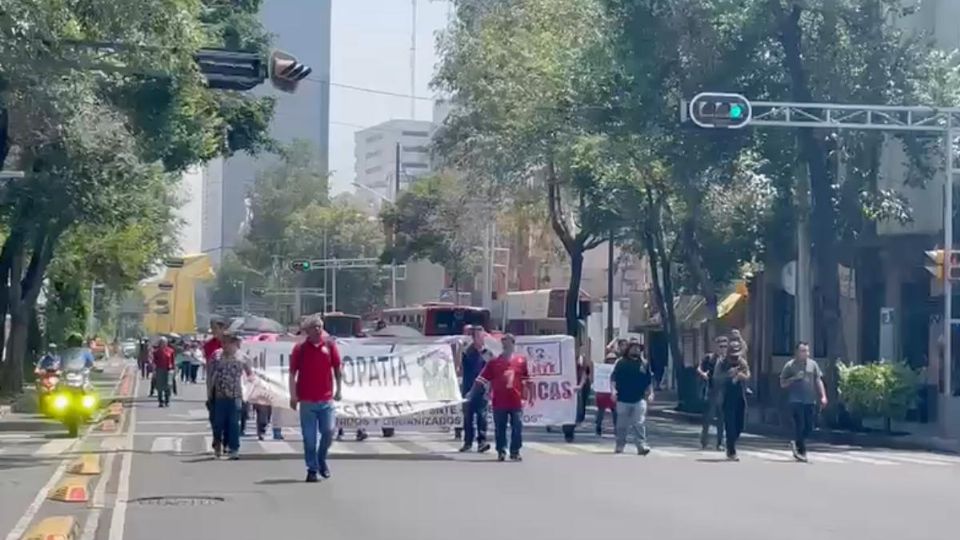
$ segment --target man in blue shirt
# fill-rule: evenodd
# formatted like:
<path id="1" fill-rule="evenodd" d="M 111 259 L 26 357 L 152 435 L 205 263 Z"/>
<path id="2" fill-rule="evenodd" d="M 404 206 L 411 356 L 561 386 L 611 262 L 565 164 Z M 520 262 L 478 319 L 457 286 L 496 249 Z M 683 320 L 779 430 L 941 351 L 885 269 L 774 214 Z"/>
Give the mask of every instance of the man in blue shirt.
<path id="1" fill-rule="evenodd" d="M 463 405 L 464 443 L 459 452 L 466 452 L 470 450 L 475 439 L 478 445 L 477 451 L 481 453 L 488 451 L 491 447 L 486 441 L 487 417 L 487 405 L 486 398 L 483 392 L 471 392 L 479 375 L 487 362 L 493 355 L 484 345 L 484 327 L 476 326 L 468 330 L 473 342 L 463 351 L 461 364 L 462 374 L 461 393 L 464 398 L 469 398 Z"/>

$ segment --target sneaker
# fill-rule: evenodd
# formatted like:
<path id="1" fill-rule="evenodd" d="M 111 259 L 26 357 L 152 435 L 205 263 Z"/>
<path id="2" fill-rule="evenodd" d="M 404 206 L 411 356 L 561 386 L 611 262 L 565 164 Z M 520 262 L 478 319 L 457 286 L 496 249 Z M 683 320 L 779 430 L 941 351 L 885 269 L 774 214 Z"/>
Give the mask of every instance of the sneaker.
<path id="1" fill-rule="evenodd" d="M 315 483 L 319 482 L 319 480 L 318 475 L 316 471 L 308 471 L 307 474 L 305 481 L 307 483 Z"/>
<path id="2" fill-rule="evenodd" d="M 320 473 L 319 473 L 322 478 L 327 479 L 331 478 L 332 474 L 330 470 L 327 466 L 323 465 L 321 469 Z"/>
<path id="3" fill-rule="evenodd" d="M 478 447 L 477 452 L 480 453 L 484 453 L 490 450 L 491 446 L 489 443 L 481 443 Z"/>
<path id="4" fill-rule="evenodd" d="M 722 443 L 718 443 L 715 448 L 718 452 L 724 451 L 725 448 L 723 444 Z"/>
<path id="5" fill-rule="evenodd" d="M 735 454 L 727 454 L 727 458 L 725 458 L 729 461 L 735 462 L 739 462 L 740 461 L 739 457 Z"/>
<path id="6" fill-rule="evenodd" d="M 511 461 L 519 462 L 522 461 L 522 456 L 518 453 L 515 454 L 511 454 L 510 457 Z"/>
<path id="7" fill-rule="evenodd" d="M 259 441 L 264 441 L 264 433 L 258 433 L 257 436 Z"/>
<path id="8" fill-rule="evenodd" d="M 497 457 L 498 461 L 502 462 L 505 461 L 506 457 L 506 453 L 504 452 L 498 452 Z"/>
<path id="9" fill-rule="evenodd" d="M 356 435 L 356 441 L 361 442 L 367 439 L 369 436 L 365 431 L 361 431 L 359 429 Z"/>
<path id="10" fill-rule="evenodd" d="M 800 462 L 803 461 L 803 456 L 798 450 L 796 443 L 792 440 L 789 444 L 791 451 L 792 455 L 796 461 Z"/>
<path id="11" fill-rule="evenodd" d="M 803 463 L 807 463 L 809 462 L 808 458 L 806 454 L 799 454 L 797 458 L 798 461 Z"/>
<path id="12" fill-rule="evenodd" d="M 465 444 L 458 449 L 458 452 L 463 453 L 470 451 L 472 447 L 471 445 L 467 445 Z"/>
<path id="13" fill-rule="evenodd" d="M 648 455 L 651 451 L 652 450 L 648 447 L 644 446 L 640 448 L 638 448 L 638 455 L 643 456 L 644 456 Z"/>
<path id="14" fill-rule="evenodd" d="M 240 460 L 240 456 L 238 451 L 232 451 L 229 453 L 229 457 L 228 459 L 232 461 Z"/>
<path id="15" fill-rule="evenodd" d="M 614 451 L 615 454 L 621 454 L 624 452 L 624 448 L 622 447 L 616 447 Z"/>

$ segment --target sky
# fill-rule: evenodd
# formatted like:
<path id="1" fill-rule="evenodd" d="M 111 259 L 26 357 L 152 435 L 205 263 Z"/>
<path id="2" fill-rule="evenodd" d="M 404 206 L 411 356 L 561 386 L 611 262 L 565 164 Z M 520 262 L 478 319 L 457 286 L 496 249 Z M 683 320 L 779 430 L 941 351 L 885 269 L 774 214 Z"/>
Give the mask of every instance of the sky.
<path id="1" fill-rule="evenodd" d="M 331 81 L 335 84 L 346 85 L 406 95 L 410 95 L 410 47 L 412 27 L 412 0 L 332 0 L 332 17 Z M 331 187 L 334 193 L 353 190 L 350 184 L 354 179 L 354 133 L 362 128 L 393 119 L 410 118 L 410 99 L 332 86 L 330 102 L 329 161 L 333 179 Z M 437 63 L 436 44 L 437 33 L 445 27 L 450 7 L 449 2 L 442 0 L 417 0 L 416 59 L 416 80 L 414 96 L 432 97 L 436 94 L 428 87 Z M 432 115 L 432 101 L 417 99 L 415 120 L 430 120 Z"/>

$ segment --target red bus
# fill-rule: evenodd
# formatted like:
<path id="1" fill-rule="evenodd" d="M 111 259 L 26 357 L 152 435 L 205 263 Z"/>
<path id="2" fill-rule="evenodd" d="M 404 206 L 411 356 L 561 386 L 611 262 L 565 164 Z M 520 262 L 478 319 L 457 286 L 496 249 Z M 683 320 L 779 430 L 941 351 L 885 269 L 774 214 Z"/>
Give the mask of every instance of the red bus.
<path id="1" fill-rule="evenodd" d="M 411 307 L 384 309 L 382 318 L 389 326 L 407 326 L 416 329 L 426 336 L 445 336 L 462 334 L 466 325 L 481 326 L 490 331 L 490 310 L 483 308 L 436 302 Z"/>
<path id="2" fill-rule="evenodd" d="M 362 322 L 360 316 L 347 314 L 340 312 L 328 312 L 323 315 L 324 329 L 330 335 L 336 337 L 349 338 L 359 336 L 363 334 Z"/>

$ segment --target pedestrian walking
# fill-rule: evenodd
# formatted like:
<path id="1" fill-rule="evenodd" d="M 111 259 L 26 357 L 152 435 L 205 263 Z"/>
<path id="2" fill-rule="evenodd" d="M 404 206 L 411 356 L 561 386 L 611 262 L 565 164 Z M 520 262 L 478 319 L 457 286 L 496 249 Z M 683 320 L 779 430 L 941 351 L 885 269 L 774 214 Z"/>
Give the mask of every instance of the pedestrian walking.
<path id="1" fill-rule="evenodd" d="M 141 379 L 147 379 L 149 376 L 149 365 L 151 360 L 150 353 L 150 345 L 148 339 L 140 339 L 138 346 L 137 361 Z"/>
<path id="2" fill-rule="evenodd" d="M 189 347 L 190 374 L 190 382 L 196 384 L 198 381 L 200 370 L 204 362 L 203 353 L 196 342 L 192 342 Z"/>
<path id="3" fill-rule="evenodd" d="M 157 393 L 158 402 L 160 407 L 168 407 L 170 402 L 171 392 L 171 387 L 173 382 L 175 366 L 175 352 L 173 348 L 169 346 L 168 341 L 166 337 L 161 337 L 153 354 L 154 376 L 154 388 Z"/>
<path id="4" fill-rule="evenodd" d="M 586 346 L 582 346 L 577 362 L 577 410 L 575 420 L 577 426 L 586 420 L 586 407 L 592 391 L 593 371 L 592 363 L 588 358 L 588 350 Z"/>
<path id="5" fill-rule="evenodd" d="M 597 391 L 595 395 L 596 414 L 595 419 L 595 433 L 598 437 L 602 437 L 605 414 L 608 409 L 611 412 L 613 425 L 615 430 L 617 424 L 618 414 L 616 404 L 611 392 L 601 392 Z M 604 360 L 604 364 L 612 365 L 625 355 L 627 342 L 626 340 L 621 340 L 622 346 L 619 342 L 615 350 L 607 353 Z"/>
<path id="6" fill-rule="evenodd" d="M 477 378 L 468 400 L 476 393 L 489 389 L 492 394 L 492 405 L 495 428 L 495 442 L 498 460 L 505 461 L 507 454 L 507 425 L 510 424 L 509 455 L 512 461 L 521 461 L 520 451 L 522 447 L 523 413 L 523 386 L 530 378 L 526 360 L 523 356 L 515 353 L 515 337 L 509 332 L 501 337 L 502 352 L 499 356 L 488 361 Z"/>
<path id="7" fill-rule="evenodd" d="M 215 456 L 220 457 L 225 449 L 231 461 L 239 459 L 240 439 L 240 412 L 243 394 L 242 385 L 243 378 L 252 376 L 252 369 L 239 355 L 241 339 L 238 335 L 225 333 L 222 337 L 222 353 L 214 368 L 209 374 L 209 399 L 212 404 L 214 433 L 215 440 L 222 441 L 222 445 L 214 448 Z"/>
<path id="8" fill-rule="evenodd" d="M 794 457 L 798 462 L 808 462 L 806 441 L 813 431 L 817 402 L 822 407 L 826 406 L 828 402 L 826 391 L 822 378 L 822 372 L 817 362 L 809 357 L 809 344 L 802 341 L 797 344 L 794 358 L 786 363 L 780 375 L 780 386 L 787 391 L 789 405 L 794 426 L 794 439 L 791 443 L 791 449 Z"/>
<path id="9" fill-rule="evenodd" d="M 724 431 L 724 426 L 722 410 L 722 396 L 714 382 L 714 373 L 717 363 L 725 357 L 729 343 L 727 336 L 720 335 L 714 339 L 714 350 L 702 358 L 697 368 L 697 374 L 703 381 L 704 390 L 703 394 L 704 406 L 700 439 L 701 449 L 706 450 L 708 446 L 709 430 L 711 425 L 716 426 L 716 450 L 721 450 L 723 445 Z"/>
<path id="10" fill-rule="evenodd" d="M 212 390 L 211 385 L 212 381 L 211 376 L 222 354 L 223 343 L 222 339 L 226 328 L 224 321 L 215 319 L 210 322 L 211 333 L 212 335 L 203 345 L 202 351 L 206 362 L 205 367 L 205 373 L 207 390 L 208 396 Z M 222 441 L 218 436 L 218 432 L 214 424 L 214 412 L 212 399 L 208 399 L 207 403 L 208 417 L 213 438 L 212 447 L 215 453 L 221 451 L 217 449 L 222 449 Z"/>
<path id="11" fill-rule="evenodd" d="M 328 451 L 333 439 L 336 418 L 334 402 L 341 399 L 342 372 L 340 355 L 334 340 L 323 336 L 323 320 L 318 314 L 305 319 L 303 329 L 307 338 L 293 347 L 290 358 L 289 389 L 291 397 L 290 405 L 293 410 L 299 410 L 300 424 L 304 447 L 304 455 L 307 471 L 306 482 L 317 482 L 319 477 L 330 478 L 331 473 L 326 460 Z"/>
<path id="12" fill-rule="evenodd" d="M 471 392 L 476 382 L 477 378 L 483 370 L 487 362 L 493 355 L 484 345 L 484 329 L 480 326 L 470 327 L 470 334 L 472 341 L 465 349 L 462 354 L 461 366 L 462 372 L 461 393 L 465 400 L 463 404 L 463 444 L 459 451 L 466 452 L 472 449 L 475 440 L 477 444 L 477 452 L 483 453 L 489 450 L 490 446 L 487 440 L 487 402 L 484 392 Z"/>
<path id="13" fill-rule="evenodd" d="M 178 342 L 176 349 L 176 360 L 179 373 L 179 378 L 180 382 L 185 383 L 189 382 L 190 378 L 190 371 L 191 359 L 187 344 L 184 342 Z"/>
<path id="14" fill-rule="evenodd" d="M 655 396 L 652 388 L 653 376 L 650 364 L 645 358 L 642 345 L 638 343 L 630 343 L 626 354 L 616 362 L 611 377 L 612 398 L 616 401 L 617 418 L 615 426 L 615 453 L 622 453 L 626 444 L 629 432 L 633 433 L 637 450 L 639 455 L 647 455 L 650 451 L 646 438 L 646 428 L 645 423 L 648 404 Z"/>
<path id="15" fill-rule="evenodd" d="M 726 441 L 726 451 L 727 459 L 733 461 L 739 461 L 736 448 L 736 443 L 744 429 L 746 410 L 747 382 L 751 376 L 748 363 L 741 354 L 742 350 L 742 341 L 735 339 L 730 339 L 727 354 L 722 361 L 718 362 L 714 372 L 714 384 L 718 386 L 718 390 L 722 395 L 722 404 Z"/>

